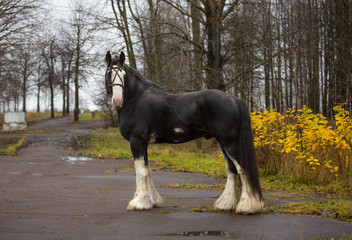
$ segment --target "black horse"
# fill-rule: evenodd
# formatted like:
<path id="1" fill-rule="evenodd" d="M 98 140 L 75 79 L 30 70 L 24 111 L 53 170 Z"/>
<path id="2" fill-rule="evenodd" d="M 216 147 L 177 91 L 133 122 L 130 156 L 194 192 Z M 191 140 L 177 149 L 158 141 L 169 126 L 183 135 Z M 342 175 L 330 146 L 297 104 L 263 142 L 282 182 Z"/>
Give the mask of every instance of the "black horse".
<path id="1" fill-rule="evenodd" d="M 137 188 L 133 199 L 129 202 L 128 210 L 145 210 L 162 203 L 162 199 L 155 189 L 148 165 L 147 148 L 149 143 L 180 143 L 203 137 L 207 139 L 214 137 L 219 143 L 226 161 L 227 182 L 224 191 L 214 205 L 215 209 L 224 210 L 230 210 L 234 209 L 239 213 L 253 213 L 263 210 L 263 198 L 260 186 L 251 129 L 250 115 L 244 102 L 231 95 L 218 90 L 210 90 L 181 94 L 171 94 L 156 84 L 146 79 L 136 70 L 125 64 L 125 56 L 123 52 L 119 55 L 112 58 L 110 52 L 107 52 L 106 57 L 107 68 L 105 76 L 107 93 L 112 97 L 113 105 L 118 109 L 119 127 L 122 136 L 129 141 L 135 165 Z M 237 174 L 239 174 L 242 184 L 242 191 L 240 197 L 237 196 Z"/>

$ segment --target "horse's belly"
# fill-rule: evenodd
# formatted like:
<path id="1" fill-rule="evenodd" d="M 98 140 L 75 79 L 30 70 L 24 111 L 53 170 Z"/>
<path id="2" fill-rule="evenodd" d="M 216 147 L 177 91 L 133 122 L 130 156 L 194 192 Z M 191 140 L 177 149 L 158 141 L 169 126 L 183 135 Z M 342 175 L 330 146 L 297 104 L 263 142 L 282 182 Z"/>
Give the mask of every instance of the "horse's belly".
<path id="1" fill-rule="evenodd" d="M 175 127 L 171 129 L 169 129 L 166 131 L 160 132 L 157 134 L 152 134 L 151 138 L 157 143 L 182 143 L 190 141 L 199 138 L 204 137 L 207 139 L 211 137 L 210 134 L 205 131 L 203 131 L 191 128 L 179 127 Z"/>

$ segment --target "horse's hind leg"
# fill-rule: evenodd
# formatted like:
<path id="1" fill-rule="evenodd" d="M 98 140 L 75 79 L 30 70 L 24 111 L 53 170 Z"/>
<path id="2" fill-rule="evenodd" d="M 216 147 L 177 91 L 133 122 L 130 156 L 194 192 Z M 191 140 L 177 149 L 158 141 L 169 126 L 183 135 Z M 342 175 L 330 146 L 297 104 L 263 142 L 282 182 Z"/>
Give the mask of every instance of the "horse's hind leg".
<path id="1" fill-rule="evenodd" d="M 154 186 L 152 178 L 148 164 L 147 153 L 147 145 L 142 142 L 137 140 L 132 140 L 134 141 L 130 141 L 131 148 L 134 158 L 134 162 L 136 174 L 136 191 L 133 199 L 129 203 L 127 209 L 130 210 L 147 210 L 152 208 L 163 202 L 162 198 L 160 196 L 156 190 Z"/>
<path id="2" fill-rule="evenodd" d="M 226 162 L 226 166 L 225 171 L 227 175 L 227 181 L 225 187 L 225 188 L 222 194 L 217 200 L 214 205 L 214 208 L 218 210 L 235 210 L 238 203 L 238 195 L 239 191 L 237 183 L 237 171 L 235 166 L 232 161 L 224 150 L 223 149 L 223 154 Z"/>
<path id="3" fill-rule="evenodd" d="M 233 147 L 229 147 L 224 149 L 227 154 L 232 161 L 236 168 L 241 180 L 242 186 L 241 196 L 236 208 L 236 212 L 239 213 L 249 214 L 257 212 L 262 211 L 264 205 L 260 189 L 254 187 L 249 178 L 250 176 L 248 172 L 242 167 L 243 163 L 240 164 L 236 159 L 236 151 Z M 256 176 L 251 176 L 254 177 Z"/>

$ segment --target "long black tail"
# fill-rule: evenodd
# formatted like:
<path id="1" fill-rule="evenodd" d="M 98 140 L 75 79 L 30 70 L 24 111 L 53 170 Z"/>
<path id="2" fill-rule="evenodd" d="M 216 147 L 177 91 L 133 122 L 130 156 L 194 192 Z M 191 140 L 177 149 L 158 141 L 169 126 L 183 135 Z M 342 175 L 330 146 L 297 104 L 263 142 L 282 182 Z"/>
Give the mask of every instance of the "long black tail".
<path id="1" fill-rule="evenodd" d="M 252 132 L 251 125 L 251 121 L 249 113 L 246 105 L 241 99 L 236 99 L 236 102 L 239 108 L 240 112 L 240 126 L 239 135 L 236 146 L 237 150 L 238 158 L 238 162 L 241 167 L 245 170 L 250 185 L 254 195 L 259 196 L 261 201 L 263 198 L 259 180 L 259 176 L 257 162 L 256 158 Z"/>

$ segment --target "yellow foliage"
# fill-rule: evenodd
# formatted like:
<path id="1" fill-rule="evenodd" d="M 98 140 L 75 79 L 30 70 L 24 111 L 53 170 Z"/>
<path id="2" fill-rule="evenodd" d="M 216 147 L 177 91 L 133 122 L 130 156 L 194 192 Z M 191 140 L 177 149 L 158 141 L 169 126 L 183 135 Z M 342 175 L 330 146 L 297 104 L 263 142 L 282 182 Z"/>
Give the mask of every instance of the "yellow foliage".
<path id="1" fill-rule="evenodd" d="M 304 175 L 309 176 L 319 177 L 320 173 L 324 172 L 323 177 L 336 177 L 341 176 L 350 178 L 352 169 L 349 163 L 352 157 L 352 123 L 349 112 L 344 109 L 344 105 L 339 105 L 334 108 L 336 125 L 330 127 L 327 120 L 322 114 L 314 114 L 313 111 L 305 106 L 296 112 L 291 109 L 287 110 L 286 114 L 281 114 L 272 109 L 268 109 L 261 113 L 259 112 L 252 113 L 252 127 L 254 135 L 254 143 L 258 153 L 259 161 L 271 171 L 279 173 L 302 176 Z"/>

